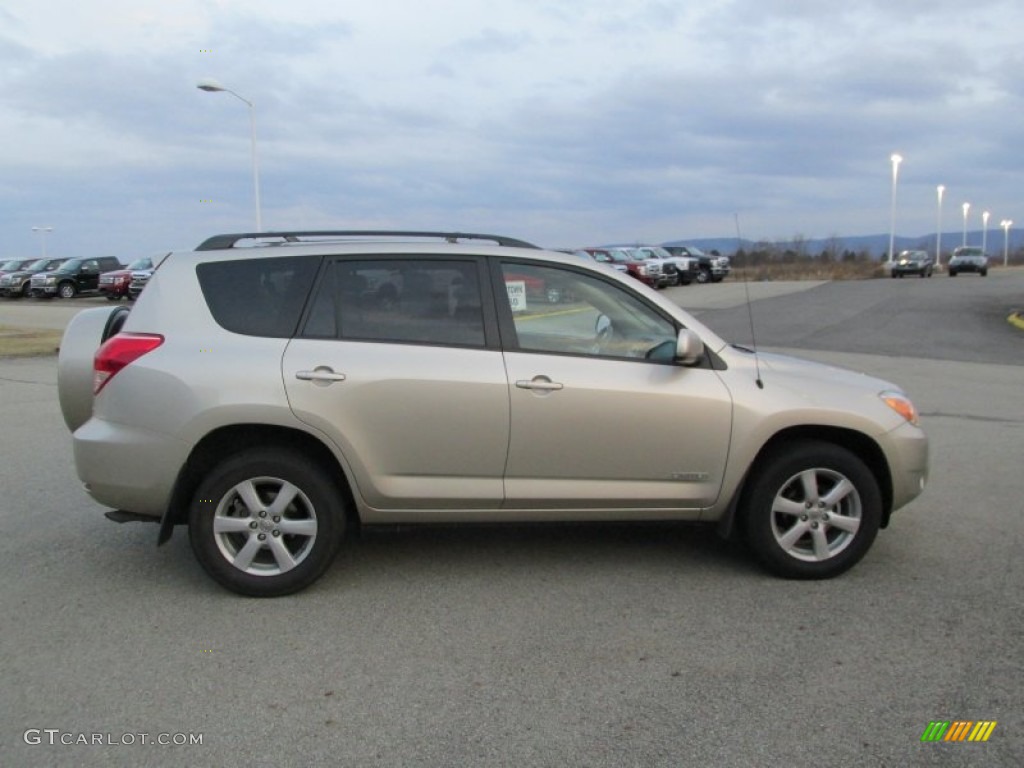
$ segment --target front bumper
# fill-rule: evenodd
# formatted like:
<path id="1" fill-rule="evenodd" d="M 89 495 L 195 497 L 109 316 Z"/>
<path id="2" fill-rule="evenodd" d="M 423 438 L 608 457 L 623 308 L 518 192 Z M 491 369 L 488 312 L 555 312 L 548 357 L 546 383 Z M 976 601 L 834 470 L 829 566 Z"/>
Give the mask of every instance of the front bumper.
<path id="1" fill-rule="evenodd" d="M 881 441 L 890 468 L 892 485 L 892 512 L 906 505 L 922 493 L 927 483 L 929 472 L 929 448 L 927 436 L 919 427 L 907 423 L 888 433 Z"/>

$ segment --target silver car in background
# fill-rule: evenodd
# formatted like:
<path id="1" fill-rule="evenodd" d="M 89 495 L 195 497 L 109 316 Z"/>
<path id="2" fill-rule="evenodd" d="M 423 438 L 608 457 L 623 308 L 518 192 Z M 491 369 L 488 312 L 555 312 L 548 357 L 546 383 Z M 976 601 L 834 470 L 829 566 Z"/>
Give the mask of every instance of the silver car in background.
<path id="1" fill-rule="evenodd" d="M 923 492 L 928 474 L 927 442 L 910 399 L 894 384 L 844 370 L 730 345 L 678 306 L 633 279 L 573 255 L 545 251 L 502 236 L 407 232 L 288 232 L 215 236 L 189 252 L 175 252 L 160 261 L 134 307 L 103 307 L 79 312 L 68 326 L 59 353 L 60 404 L 73 440 L 76 468 L 87 492 L 118 520 L 157 520 L 161 544 L 178 525 L 187 525 L 192 549 L 207 573 L 229 590 L 260 597 L 288 594 L 310 585 L 331 565 L 346 532 L 360 525 L 396 523 L 697 520 L 743 539 L 768 571 L 790 578 L 829 578 L 860 561 L 891 514 Z"/>

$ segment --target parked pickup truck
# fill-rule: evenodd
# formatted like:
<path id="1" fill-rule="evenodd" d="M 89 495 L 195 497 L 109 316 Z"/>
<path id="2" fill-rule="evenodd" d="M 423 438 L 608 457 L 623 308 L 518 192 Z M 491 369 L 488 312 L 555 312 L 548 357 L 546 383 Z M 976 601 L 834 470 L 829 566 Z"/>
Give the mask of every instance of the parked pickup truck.
<path id="1" fill-rule="evenodd" d="M 710 255 L 693 246 L 667 246 L 663 248 L 675 256 L 686 256 L 697 259 L 698 265 L 698 271 L 696 277 L 698 283 L 720 282 L 731 272 L 730 260 L 726 257 Z"/>
<path id="2" fill-rule="evenodd" d="M 97 257 L 88 259 L 69 259 L 54 270 L 41 272 L 32 275 L 30 290 L 31 295 L 40 298 L 52 298 L 58 295 L 62 298 L 72 298 L 81 293 L 90 293 L 99 291 L 99 281 L 101 272 L 119 269 L 122 265 L 116 257 Z"/>

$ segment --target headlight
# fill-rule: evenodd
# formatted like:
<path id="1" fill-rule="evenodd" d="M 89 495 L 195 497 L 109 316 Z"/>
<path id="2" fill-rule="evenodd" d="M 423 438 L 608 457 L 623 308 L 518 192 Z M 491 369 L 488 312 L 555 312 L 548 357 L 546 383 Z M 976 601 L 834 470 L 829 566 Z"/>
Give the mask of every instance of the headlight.
<path id="1" fill-rule="evenodd" d="M 56 279 L 52 277 L 47 277 L 49 278 L 45 278 L 44 284 L 49 285 L 53 285 L 56 281 Z"/>
<path id="2" fill-rule="evenodd" d="M 906 395 L 901 392 L 895 391 L 885 391 L 878 394 L 884 403 L 913 425 L 917 425 L 919 421 L 917 409 Z"/>

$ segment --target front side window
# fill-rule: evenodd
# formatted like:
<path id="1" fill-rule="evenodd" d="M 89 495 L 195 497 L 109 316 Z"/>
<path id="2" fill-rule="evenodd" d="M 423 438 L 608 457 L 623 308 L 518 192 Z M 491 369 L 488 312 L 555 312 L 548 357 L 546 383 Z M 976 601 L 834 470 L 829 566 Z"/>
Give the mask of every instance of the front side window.
<path id="1" fill-rule="evenodd" d="M 362 341 L 439 344 L 462 346 L 483 346 L 485 341 L 483 313 L 477 263 L 470 260 L 451 260 L 387 258 L 368 260 L 336 260 L 327 265 L 304 329 L 304 336 Z"/>
<path id="2" fill-rule="evenodd" d="M 502 270 L 519 349 L 525 351 L 595 356 L 668 362 L 673 359 L 677 332 L 674 323 L 637 297 L 618 285 L 569 269 L 528 264 L 503 263 Z"/>

